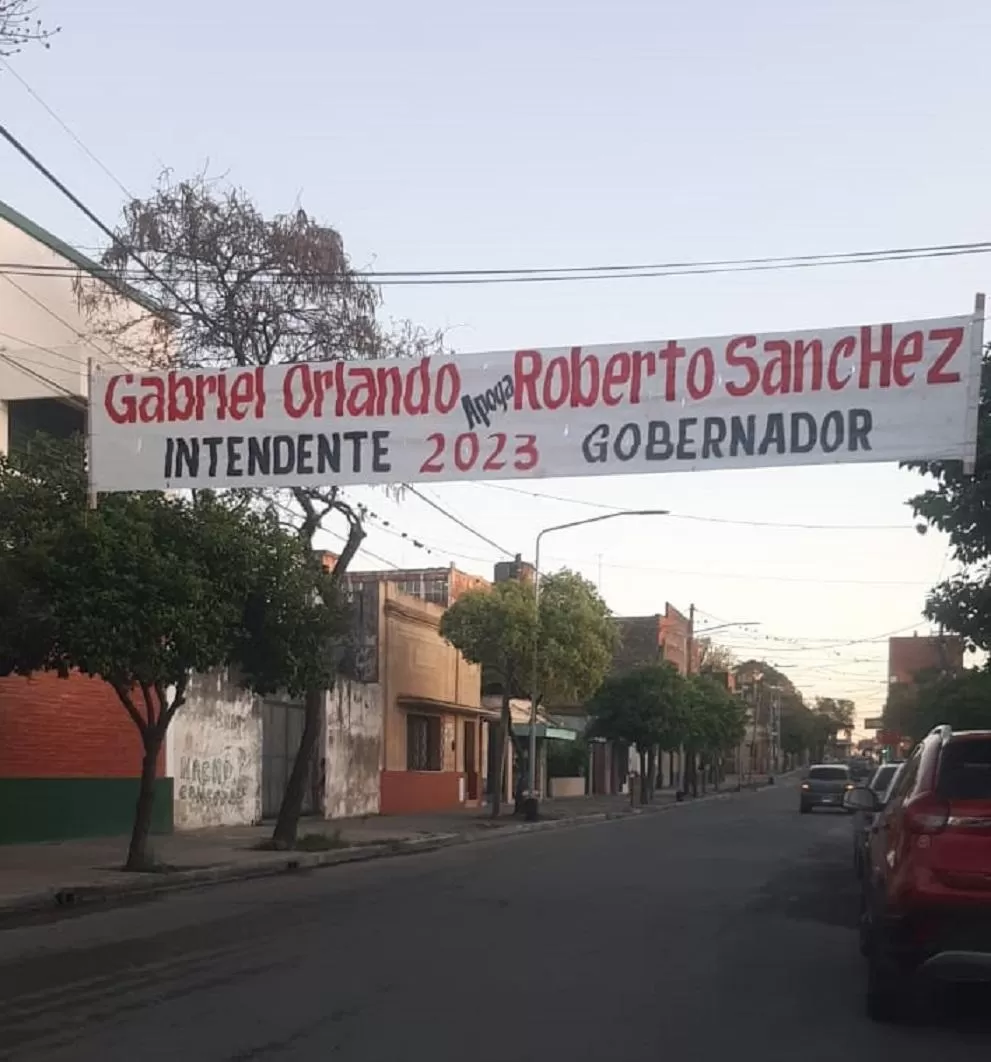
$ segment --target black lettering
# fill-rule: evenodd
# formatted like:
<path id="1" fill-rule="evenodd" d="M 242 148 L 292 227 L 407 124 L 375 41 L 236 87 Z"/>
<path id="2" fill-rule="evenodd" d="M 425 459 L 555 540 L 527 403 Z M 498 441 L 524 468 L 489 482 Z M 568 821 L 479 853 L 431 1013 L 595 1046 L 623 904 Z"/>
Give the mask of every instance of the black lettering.
<path id="1" fill-rule="evenodd" d="M 726 437 L 727 431 L 725 419 L 717 417 L 706 417 L 703 421 L 703 437 L 701 455 L 703 460 L 713 457 L 721 458 L 723 455 L 721 446 Z"/>
<path id="2" fill-rule="evenodd" d="M 286 475 L 292 472 L 295 465 L 295 450 L 293 437 L 288 435 L 278 435 L 273 438 L 273 475 Z"/>
<path id="3" fill-rule="evenodd" d="M 622 426 L 616 435 L 613 446 L 614 453 L 618 459 L 625 462 L 632 459 L 639 451 L 642 439 L 640 428 L 637 424 L 631 422 Z M 630 444 L 625 441 L 629 436 Z"/>
<path id="4" fill-rule="evenodd" d="M 783 414 L 774 413 L 768 415 L 763 434 L 758 450 L 759 455 L 764 455 L 773 447 L 779 455 L 786 452 L 786 445 Z"/>
<path id="5" fill-rule="evenodd" d="M 514 385 L 512 376 L 508 374 L 503 378 L 502 385 L 508 407 L 509 400 L 514 396 Z"/>
<path id="6" fill-rule="evenodd" d="M 753 456 L 755 448 L 756 426 L 756 415 L 750 414 L 744 418 L 737 416 L 731 417 L 730 426 L 731 431 L 730 448 L 730 457 L 736 457 L 741 453 L 747 456 Z"/>
<path id="7" fill-rule="evenodd" d="M 196 478 L 199 473 L 200 451 L 199 440 L 195 438 L 189 439 L 179 437 L 176 441 L 176 449 L 175 470 L 176 478 L 180 478 L 184 475 L 183 468 L 184 462 L 190 478 Z"/>
<path id="8" fill-rule="evenodd" d="M 472 430 L 479 424 L 480 418 L 476 412 L 471 396 L 465 394 L 461 399 L 461 405 L 466 417 L 468 430 Z"/>
<path id="9" fill-rule="evenodd" d="M 223 437 L 203 437 L 202 442 L 209 452 L 208 477 L 215 478 L 217 471 L 219 452 L 219 448 L 223 441 Z"/>
<path id="10" fill-rule="evenodd" d="M 238 436 L 228 436 L 226 440 L 226 456 L 227 474 L 230 478 L 243 476 L 243 470 L 241 467 L 241 463 L 243 456 L 241 449 L 244 439 Z"/>
<path id="11" fill-rule="evenodd" d="M 609 428 L 607 424 L 599 424 L 586 435 L 582 442 L 582 454 L 587 463 L 602 463 L 607 460 Z"/>
<path id="12" fill-rule="evenodd" d="M 362 469 L 362 445 L 368 437 L 368 431 L 355 431 L 343 432 L 340 437 L 346 442 L 351 443 L 352 449 L 352 471 L 358 474 Z"/>
<path id="13" fill-rule="evenodd" d="M 830 411 L 823 419 L 820 435 L 822 451 L 826 453 L 831 453 L 837 450 L 842 444 L 844 440 L 844 419 L 841 411 Z"/>
<path id="14" fill-rule="evenodd" d="M 645 447 L 645 456 L 647 460 L 666 460 L 671 457 L 674 449 L 670 436 L 670 428 L 668 422 L 661 420 L 648 422 L 647 439 Z"/>
<path id="15" fill-rule="evenodd" d="M 387 442 L 391 433 L 387 430 L 376 430 L 371 433 L 372 443 L 372 458 L 371 463 L 372 471 L 379 473 L 387 473 L 391 471 L 391 464 L 388 459 L 389 449 Z"/>
<path id="16" fill-rule="evenodd" d="M 491 412 L 494 412 L 499 403 L 497 395 L 493 388 L 489 388 L 484 394 L 486 409 Z"/>
<path id="17" fill-rule="evenodd" d="M 173 437 L 168 437 L 166 441 L 164 477 L 167 480 L 172 478 L 173 461 L 175 444 Z"/>
<path id="18" fill-rule="evenodd" d="M 869 409 L 851 409 L 849 413 L 849 428 L 848 447 L 851 452 L 860 449 L 871 452 L 872 448 L 869 437 L 873 425 L 872 414 Z"/>
<path id="19" fill-rule="evenodd" d="M 677 460 L 694 460 L 697 455 L 695 449 L 695 440 L 690 431 L 698 422 L 697 418 L 689 417 L 678 420 L 679 431 L 676 454 Z"/>
<path id="20" fill-rule="evenodd" d="M 804 412 L 796 412 L 791 415 L 790 422 L 790 443 L 789 448 L 791 453 L 809 453 L 816 447 L 818 430 L 816 420 L 811 414 Z"/>
<path id="21" fill-rule="evenodd" d="M 312 434 L 302 434 L 297 437 L 296 452 L 296 473 L 299 475 L 309 475 L 313 473 L 313 459 L 312 446 L 314 438 Z"/>
<path id="22" fill-rule="evenodd" d="M 491 423 L 483 396 L 476 396 L 473 401 L 474 408 L 477 419 L 489 427 Z"/>
<path id="23" fill-rule="evenodd" d="M 270 475 L 271 465 L 271 436 L 256 437 L 248 437 L 248 476 L 262 475 L 266 476 Z"/>
<path id="24" fill-rule="evenodd" d="M 336 432 L 329 436 L 322 433 L 317 436 L 317 474 L 324 475 L 328 472 L 339 473 L 341 461 L 339 436 Z"/>

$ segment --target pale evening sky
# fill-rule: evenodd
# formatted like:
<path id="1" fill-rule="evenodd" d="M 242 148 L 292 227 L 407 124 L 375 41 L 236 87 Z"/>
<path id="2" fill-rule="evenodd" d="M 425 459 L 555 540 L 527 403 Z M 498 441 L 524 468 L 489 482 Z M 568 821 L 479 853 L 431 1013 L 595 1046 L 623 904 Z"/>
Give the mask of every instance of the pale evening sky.
<path id="1" fill-rule="evenodd" d="M 375 2 L 353 5 L 304 0 L 278 5 L 242 0 L 175 0 L 166 6 L 123 0 L 38 0 L 39 15 L 63 28 L 49 52 L 28 48 L 12 65 L 130 191 L 146 194 L 165 165 L 183 177 L 206 167 L 245 187 L 268 213 L 303 206 L 340 230 L 354 262 L 382 270 L 582 265 L 820 253 L 989 239 L 991 142 L 984 132 L 991 9 L 985 0 L 960 0 L 939 6 L 914 0 L 695 2 Z M 539 528 L 596 513 L 595 505 L 668 508 L 675 517 L 606 523 L 547 540 L 548 564 L 574 566 L 598 584 L 615 613 L 644 614 L 697 604 L 701 627 L 734 620 L 760 621 L 761 627 L 718 636 L 742 657 L 761 655 L 787 671 L 807 694 L 853 697 L 862 716 L 883 704 L 887 633 L 929 629 L 919 615 L 928 586 L 953 569 L 940 535 L 918 536 L 905 501 L 924 481 L 889 465 L 682 474 L 509 484 L 575 501 L 550 501 L 489 485 L 437 485 L 430 495 L 501 545 L 529 556 Z M 464 351 L 810 327 L 966 313 L 990 276 L 986 257 L 960 258 L 786 272 L 557 284 L 386 288 L 386 314 L 446 329 L 452 347 Z M 399 504 L 366 490 L 375 513 L 367 547 L 403 567 L 447 564 L 488 575 L 500 554 L 412 497 Z M 3 120 L 106 221 L 117 221 L 123 194 L 1 65 Z M 92 249 L 100 234 L 8 149 L 0 155 L 0 197 L 69 241 Z M 430 553 L 402 541 L 395 528 L 432 547 Z"/>

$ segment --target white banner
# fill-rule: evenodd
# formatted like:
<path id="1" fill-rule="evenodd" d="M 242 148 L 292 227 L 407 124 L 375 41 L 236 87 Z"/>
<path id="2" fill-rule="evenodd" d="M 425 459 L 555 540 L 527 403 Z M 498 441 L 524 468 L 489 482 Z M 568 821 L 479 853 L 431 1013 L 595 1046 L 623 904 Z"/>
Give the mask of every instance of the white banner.
<path id="1" fill-rule="evenodd" d="M 600 475 L 915 459 L 974 459 L 982 332 L 979 315 L 799 332 L 514 351 L 417 360 L 345 361 L 206 371 L 93 374 L 90 429 L 93 485 L 97 491 L 222 487 L 372 484 Z"/>

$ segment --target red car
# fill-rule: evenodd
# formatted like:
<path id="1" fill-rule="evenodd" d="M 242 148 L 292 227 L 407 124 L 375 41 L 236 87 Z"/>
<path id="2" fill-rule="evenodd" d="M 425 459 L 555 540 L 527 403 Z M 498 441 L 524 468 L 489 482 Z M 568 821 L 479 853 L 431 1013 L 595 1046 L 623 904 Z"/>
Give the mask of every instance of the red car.
<path id="1" fill-rule="evenodd" d="M 875 813 L 867 851 L 861 919 L 861 949 L 869 963 L 867 999 L 868 1014 L 875 1020 L 897 1020 L 925 997 L 916 993 L 930 982 L 991 981 L 991 731 L 954 732 L 948 725 L 935 728 L 913 751 L 883 801 L 866 787 L 850 793 L 846 805 Z"/>

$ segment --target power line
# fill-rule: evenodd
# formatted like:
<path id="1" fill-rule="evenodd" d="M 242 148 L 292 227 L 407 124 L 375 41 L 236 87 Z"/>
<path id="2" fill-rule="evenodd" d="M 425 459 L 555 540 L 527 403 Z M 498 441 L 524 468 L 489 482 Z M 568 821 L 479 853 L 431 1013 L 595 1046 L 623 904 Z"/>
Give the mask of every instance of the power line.
<path id="1" fill-rule="evenodd" d="M 77 145 L 117 186 L 130 199 L 136 198 L 133 194 L 87 145 L 82 140 L 74 131 L 36 91 L 26 81 L 7 60 L 0 58 L 0 62 L 28 93 L 70 137 Z"/>
<path id="2" fill-rule="evenodd" d="M 51 387 L 67 396 L 73 405 L 85 412 L 87 408 L 85 401 L 73 392 L 49 377 L 30 368 L 18 360 L 0 351 L 0 359 L 6 361 L 20 371 Z"/>
<path id="3" fill-rule="evenodd" d="M 849 531 L 914 530 L 914 526 L 898 524 L 823 524 L 746 520 L 669 512 L 665 518 L 727 525 L 802 530 Z M 471 485 L 491 489 L 504 491 L 540 499 L 582 506 L 612 512 L 623 512 L 626 507 L 613 505 L 600 502 L 533 491 L 500 483 L 484 482 L 475 482 Z"/>
<path id="4" fill-rule="evenodd" d="M 3 275 L 3 279 L 25 297 L 53 319 L 60 323 L 86 345 L 113 362 L 114 356 L 108 351 L 104 350 L 97 345 L 83 333 L 79 331 L 56 312 L 12 279 L 7 275 Z"/>
<path id="5" fill-rule="evenodd" d="M 406 486 L 407 490 L 422 501 L 468 532 L 499 552 L 513 558 L 516 554 L 500 545 L 430 498 L 413 486 Z"/>

